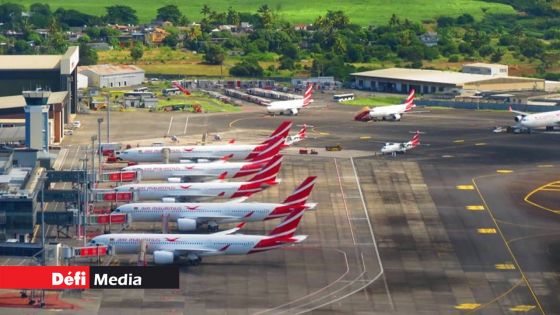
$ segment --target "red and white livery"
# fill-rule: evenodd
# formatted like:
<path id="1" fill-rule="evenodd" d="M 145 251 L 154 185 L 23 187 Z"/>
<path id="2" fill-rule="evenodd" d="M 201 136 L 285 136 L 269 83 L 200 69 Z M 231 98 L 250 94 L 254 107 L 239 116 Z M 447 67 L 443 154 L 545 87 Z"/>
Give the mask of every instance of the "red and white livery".
<path id="1" fill-rule="evenodd" d="M 381 152 L 383 154 L 390 154 L 394 156 L 398 153 L 404 153 L 409 150 L 411 150 L 415 148 L 420 145 L 420 133 L 418 130 L 413 136 L 410 141 L 401 143 L 387 143 L 382 147 Z"/>
<path id="2" fill-rule="evenodd" d="M 107 234 L 96 236 L 89 242 L 90 246 L 102 245 L 119 254 L 139 254 L 141 244 L 146 244 L 145 252 L 153 255 L 154 264 L 172 264 L 179 257 L 186 257 L 188 262 L 193 265 L 198 265 L 204 256 L 233 255 L 243 255 L 260 252 L 292 245 L 304 241 L 308 236 L 294 234 L 305 212 L 303 207 L 293 211 L 267 235 L 250 235 L 234 234 L 245 224 L 243 223 L 232 229 L 209 234 Z"/>
<path id="3" fill-rule="evenodd" d="M 250 161 L 261 160 L 276 155 L 281 148 L 292 126 L 292 121 L 284 121 L 271 135 L 260 144 L 256 145 L 231 143 L 226 145 L 208 145 L 174 146 L 137 147 L 115 153 L 118 159 L 134 162 L 161 162 L 165 159 L 164 155 L 168 151 L 169 158 L 169 162 L 179 162 L 182 160 L 187 160 L 195 162 L 220 160 L 225 158 L 231 161 L 238 161 L 243 160 Z"/>
<path id="4" fill-rule="evenodd" d="M 305 124 L 304 124 L 297 134 L 288 136 L 285 141 L 284 146 L 289 146 L 293 144 L 297 143 L 305 139 L 307 134 L 307 130 L 308 126 Z"/>
<path id="5" fill-rule="evenodd" d="M 220 180 L 243 177 L 255 174 L 265 166 L 269 159 L 250 162 L 230 162 L 222 160 L 211 163 L 187 163 L 165 164 L 140 164 L 126 167 L 122 169 L 122 172 L 138 172 L 138 178 L 145 181 L 193 182 L 197 182 L 211 180 Z"/>
<path id="6" fill-rule="evenodd" d="M 303 99 L 290 100 L 284 101 L 279 101 L 271 102 L 267 107 L 267 112 L 273 115 L 277 114 L 290 115 L 297 115 L 299 111 L 303 108 L 307 107 L 313 101 L 312 97 L 313 91 L 313 84 L 308 84 L 305 91 Z"/>
<path id="7" fill-rule="evenodd" d="M 415 90 L 411 89 L 409 94 L 407 98 L 404 103 L 398 105 L 380 106 L 372 108 L 367 108 L 357 114 L 354 118 L 354 120 L 359 121 L 372 121 L 384 120 L 399 121 L 405 113 L 409 112 L 412 108 L 416 107 L 414 100 Z"/>
<path id="8" fill-rule="evenodd" d="M 310 176 L 303 181 L 292 193 L 292 194 L 281 203 L 241 202 L 211 203 L 131 203 L 120 206 L 113 212 L 121 214 L 125 213 L 131 218 L 132 222 L 157 222 L 162 221 L 166 216 L 168 221 L 176 222 L 178 230 L 183 231 L 193 231 L 202 225 L 207 224 L 209 231 L 217 231 L 219 224 L 228 223 L 250 222 L 261 221 L 278 218 L 285 217 L 293 211 L 301 208 L 310 209 L 315 208 L 316 203 L 306 203 L 313 189 L 316 180 L 316 176 Z"/>
<path id="9" fill-rule="evenodd" d="M 281 166 L 282 156 L 277 155 L 270 160 L 257 174 L 248 181 L 244 182 L 216 182 L 194 183 L 165 183 L 143 184 L 135 184 L 123 185 L 114 189 L 116 193 L 132 192 L 135 200 L 160 200 L 172 202 L 179 201 L 184 202 L 211 199 L 220 197 L 225 198 L 234 199 L 238 198 L 245 199 L 252 195 L 278 183 L 276 178 Z"/>

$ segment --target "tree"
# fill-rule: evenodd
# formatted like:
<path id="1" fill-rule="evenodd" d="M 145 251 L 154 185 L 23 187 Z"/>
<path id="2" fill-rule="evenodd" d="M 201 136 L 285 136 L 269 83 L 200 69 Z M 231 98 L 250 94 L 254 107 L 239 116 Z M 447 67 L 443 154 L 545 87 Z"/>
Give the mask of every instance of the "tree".
<path id="1" fill-rule="evenodd" d="M 178 24 L 182 16 L 182 15 L 179 9 L 176 5 L 167 5 L 163 7 L 162 7 L 157 10 L 157 19 L 163 21 L 169 21 L 173 23 L 174 24 Z"/>
<path id="2" fill-rule="evenodd" d="M 522 40 L 519 45 L 521 54 L 522 54 L 526 57 L 527 57 L 531 58 L 536 57 L 542 54 L 544 50 L 544 45 L 542 41 L 538 39 L 530 37 L 529 37 Z"/>
<path id="3" fill-rule="evenodd" d="M 35 3 L 30 6 L 30 14 L 31 12 L 30 20 L 31 24 L 38 28 L 44 28 L 48 26 L 51 19 L 53 15 L 48 4 Z"/>
<path id="4" fill-rule="evenodd" d="M 269 28 L 272 26 L 274 18 L 272 12 L 267 4 L 265 4 L 260 7 L 257 11 L 259 13 L 261 24 L 263 28 Z"/>
<path id="5" fill-rule="evenodd" d="M 136 14 L 136 10 L 128 6 L 120 5 L 113 5 L 115 6 L 106 7 L 106 12 L 105 19 L 108 23 L 115 24 L 138 24 L 138 19 Z"/>
<path id="6" fill-rule="evenodd" d="M 490 60 L 495 63 L 500 62 L 502 57 L 504 53 L 501 49 L 497 49 L 492 55 Z"/>
<path id="7" fill-rule="evenodd" d="M 231 25 L 239 25 L 240 23 L 240 17 L 238 12 L 236 11 L 230 6 L 228 9 L 227 14 L 227 23 Z"/>
<path id="8" fill-rule="evenodd" d="M 437 24 L 438 28 L 449 27 L 454 25 L 456 20 L 451 17 L 447 16 L 442 16 L 437 18 Z"/>
<path id="9" fill-rule="evenodd" d="M 97 64 L 98 60 L 98 56 L 96 51 L 86 44 L 82 43 L 79 47 L 79 65 L 93 65 Z"/>
<path id="10" fill-rule="evenodd" d="M 165 37 L 162 42 L 165 45 L 172 48 L 176 48 L 176 47 L 179 42 L 179 36 L 177 32 L 176 31 L 174 32 L 170 32 L 170 34 Z"/>
<path id="11" fill-rule="evenodd" d="M 204 58 L 203 57 L 204 63 L 215 65 L 221 65 L 225 59 L 225 54 L 223 49 L 221 46 L 209 44 L 206 48 Z"/>
<path id="12" fill-rule="evenodd" d="M 142 58 L 144 51 L 143 45 L 140 43 L 138 43 L 131 49 L 130 54 L 131 56 L 135 62 Z"/>
<path id="13" fill-rule="evenodd" d="M 204 4 L 202 8 L 200 13 L 204 15 L 204 18 L 206 18 L 212 11 L 208 5 Z"/>
<path id="14" fill-rule="evenodd" d="M 231 68 L 229 72 L 232 75 L 242 77 L 262 77 L 264 71 L 262 67 L 257 62 L 253 60 L 254 61 L 243 60 L 242 62 L 238 63 Z"/>
<path id="15" fill-rule="evenodd" d="M 465 13 L 463 14 L 457 18 L 457 24 L 462 25 L 470 24 L 474 22 L 475 21 L 473 16 L 467 13 Z"/>
<path id="16" fill-rule="evenodd" d="M 280 64 L 279 69 L 288 70 L 293 70 L 295 66 L 295 61 L 292 59 L 286 56 L 282 56 L 280 59 Z"/>

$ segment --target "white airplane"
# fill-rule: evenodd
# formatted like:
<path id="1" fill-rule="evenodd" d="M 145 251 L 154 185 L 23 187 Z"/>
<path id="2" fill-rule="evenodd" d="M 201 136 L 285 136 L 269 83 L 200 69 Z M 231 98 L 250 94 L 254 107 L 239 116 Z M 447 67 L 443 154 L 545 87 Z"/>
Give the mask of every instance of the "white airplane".
<path id="1" fill-rule="evenodd" d="M 142 147 L 133 148 L 115 153 L 118 159 L 134 162 L 162 162 L 164 159 L 164 151 L 169 149 L 169 162 L 179 162 L 184 159 L 197 162 L 218 160 L 225 158 L 229 160 L 246 160 L 248 161 L 259 160 L 276 155 L 288 134 L 292 125 L 292 121 L 284 121 L 268 138 L 259 145 L 239 144 L 230 143 L 223 145 L 208 145 L 174 146 Z M 276 145 L 280 142 L 280 146 Z"/>
<path id="2" fill-rule="evenodd" d="M 412 88 L 405 102 L 399 105 L 380 106 L 372 108 L 367 108 L 357 114 L 353 119 L 359 121 L 364 121 L 364 122 L 373 120 L 374 121 L 383 120 L 400 121 L 404 113 L 408 112 L 413 108 L 417 106 L 413 103 L 414 99 L 415 90 Z"/>
<path id="3" fill-rule="evenodd" d="M 413 136 L 410 141 L 402 143 L 385 143 L 385 144 L 381 149 L 381 153 L 384 154 L 390 154 L 395 157 L 397 153 L 404 153 L 409 150 L 416 148 L 420 143 L 420 133 L 418 130 Z"/>
<path id="4" fill-rule="evenodd" d="M 195 201 L 220 197 L 234 199 L 239 198 L 244 200 L 253 194 L 261 191 L 269 187 L 278 183 L 276 177 L 280 169 L 283 156 L 277 155 L 269 161 L 265 167 L 261 170 L 252 178 L 245 182 L 216 182 L 194 183 L 165 183 L 143 184 L 133 184 L 123 185 L 115 188 L 115 193 L 133 192 L 134 200 L 162 200 L 166 202 L 174 202 L 179 201 L 183 202 L 190 201 Z"/>
<path id="5" fill-rule="evenodd" d="M 300 109 L 307 107 L 312 101 L 313 86 L 312 84 L 308 84 L 305 91 L 303 99 L 299 99 L 282 101 L 275 101 L 270 103 L 267 107 L 267 112 L 273 115 L 278 114 L 293 115 L 297 115 Z"/>
<path id="6" fill-rule="evenodd" d="M 204 256 L 233 255 L 242 255 L 256 253 L 287 246 L 301 242 L 306 239 L 307 235 L 294 235 L 306 208 L 301 207 L 293 211 L 267 235 L 249 235 L 235 234 L 245 223 L 240 224 L 235 228 L 210 234 L 107 234 L 96 236 L 89 242 L 89 246 L 103 245 L 108 247 L 111 253 L 122 254 L 138 254 L 142 243 L 146 244 L 145 253 L 152 254 L 155 264 L 172 264 L 177 257 L 186 257 L 189 264 L 198 265 Z"/>
<path id="7" fill-rule="evenodd" d="M 289 135 L 286 139 L 284 145 L 285 146 L 289 146 L 293 144 L 297 143 L 305 139 L 308 125 L 304 124 L 301 129 L 300 129 L 296 135 Z"/>
<path id="8" fill-rule="evenodd" d="M 533 114 L 519 111 L 512 110 L 511 105 L 508 110 L 518 115 L 514 119 L 519 127 L 524 127 L 529 129 L 538 128 L 546 128 L 547 131 L 550 131 L 554 129 L 554 127 L 560 126 L 560 110 L 538 113 Z"/>
<path id="9" fill-rule="evenodd" d="M 132 222 L 159 222 L 165 220 L 176 222 L 178 230 L 183 231 L 194 231 L 203 224 L 207 224 L 209 232 L 218 231 L 218 224 L 228 223 L 249 222 L 261 221 L 283 217 L 300 208 L 311 209 L 315 208 L 316 204 L 306 202 L 313 189 L 316 180 L 316 176 L 311 176 L 306 179 L 281 203 L 264 203 L 256 202 L 244 203 L 240 202 L 214 203 L 134 203 L 122 205 L 115 209 L 113 213 L 126 213 L 131 218 Z"/>
<path id="10" fill-rule="evenodd" d="M 270 159 L 265 159 L 252 162 L 229 162 L 222 160 L 210 163 L 188 163 L 166 164 L 142 164 L 125 167 L 120 171 L 125 172 L 133 171 L 138 173 L 138 177 L 142 180 L 160 180 L 172 182 L 198 182 L 208 180 L 222 180 L 228 178 L 235 178 L 253 175 L 262 169 Z"/>

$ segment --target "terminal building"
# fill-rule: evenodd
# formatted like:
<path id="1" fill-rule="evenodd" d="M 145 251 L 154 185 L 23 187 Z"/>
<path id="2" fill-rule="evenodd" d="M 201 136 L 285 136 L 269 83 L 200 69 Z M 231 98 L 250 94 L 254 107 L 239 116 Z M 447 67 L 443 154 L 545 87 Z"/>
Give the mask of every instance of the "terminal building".
<path id="1" fill-rule="evenodd" d="M 411 88 L 422 94 L 466 94 L 484 91 L 545 91 L 545 81 L 541 79 L 508 76 L 507 66 L 476 63 L 464 65 L 463 72 L 400 68 L 392 68 L 361 72 L 351 74 L 352 80 L 352 87 L 358 89 L 394 93 L 407 93 Z"/>
<path id="2" fill-rule="evenodd" d="M 38 164 L 38 151 L 31 149 L 19 149 L 15 150 L 0 150 L 0 241 L 7 239 L 17 239 L 22 242 L 28 241 L 31 234 L 36 223 L 36 213 L 39 206 L 36 200 L 41 188 L 40 179 L 44 170 Z"/>

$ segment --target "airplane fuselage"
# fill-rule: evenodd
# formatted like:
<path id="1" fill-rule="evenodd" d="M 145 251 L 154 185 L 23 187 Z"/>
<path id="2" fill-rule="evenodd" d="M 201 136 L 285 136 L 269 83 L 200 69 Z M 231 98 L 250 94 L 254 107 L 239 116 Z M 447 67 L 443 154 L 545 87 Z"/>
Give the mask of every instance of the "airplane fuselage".
<path id="1" fill-rule="evenodd" d="M 227 145 L 183 146 L 140 147 L 128 149 L 117 153 L 117 157 L 124 160 L 136 162 L 162 162 L 164 159 L 164 149 L 169 149 L 169 162 L 178 162 L 182 159 L 194 160 L 199 159 L 218 160 L 228 155 L 229 160 L 244 160 L 260 145 L 232 144 Z"/>
<path id="2" fill-rule="evenodd" d="M 160 200 L 164 198 L 197 199 L 209 199 L 218 197 L 229 198 L 241 197 L 245 194 L 250 194 L 261 191 L 266 188 L 266 185 L 246 182 L 209 182 L 205 183 L 182 183 L 138 184 L 123 185 L 115 188 L 115 192 L 133 192 L 137 200 Z"/>
<path id="3" fill-rule="evenodd" d="M 235 178 L 250 175 L 256 173 L 262 168 L 262 164 L 250 162 L 217 162 L 213 163 L 190 163 L 168 164 L 150 164 L 129 166 L 122 169 L 122 171 L 135 171 L 141 174 L 141 180 L 166 180 L 174 177 L 194 179 L 216 178 L 223 175 L 223 178 Z"/>
<path id="4" fill-rule="evenodd" d="M 122 234 L 108 234 L 95 237 L 93 241 L 97 244 L 110 246 L 113 252 L 117 254 L 136 254 L 140 252 L 140 245 L 142 241 L 146 241 L 146 253 L 151 254 L 155 251 L 166 251 L 174 253 L 175 256 L 179 256 L 182 248 L 188 247 L 192 251 L 200 250 L 196 255 L 201 256 L 234 255 L 247 254 L 261 241 L 268 236 L 252 235 L 234 235 L 190 234 L 130 234 L 124 233 Z"/>
<path id="5" fill-rule="evenodd" d="M 213 221 L 220 223 L 253 222 L 282 217 L 288 215 L 295 207 L 288 207 L 281 204 L 273 203 L 132 203 L 119 206 L 114 213 L 125 213 L 129 215 L 133 222 L 156 222 L 161 221 L 163 216 L 168 215 L 169 221 L 176 221 L 180 218 L 188 218 L 202 222 Z"/>
<path id="6" fill-rule="evenodd" d="M 533 114 L 524 116 L 516 119 L 518 120 L 518 124 L 524 127 L 531 128 L 538 128 L 560 126 L 560 111 L 549 111 L 551 112 L 546 112 Z"/>

